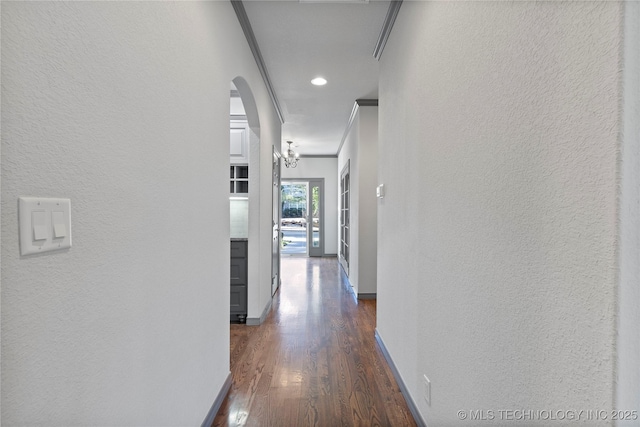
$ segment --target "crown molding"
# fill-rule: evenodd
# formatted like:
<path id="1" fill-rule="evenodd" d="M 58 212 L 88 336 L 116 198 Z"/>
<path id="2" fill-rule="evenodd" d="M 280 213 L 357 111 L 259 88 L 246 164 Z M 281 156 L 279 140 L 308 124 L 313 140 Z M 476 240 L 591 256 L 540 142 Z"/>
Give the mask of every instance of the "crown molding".
<path id="1" fill-rule="evenodd" d="M 355 118 L 360 107 L 373 106 L 378 107 L 379 103 L 378 99 L 357 99 L 354 103 L 348 122 L 339 146 L 335 155 L 338 156 L 342 148 L 355 119 Z"/>
<path id="2" fill-rule="evenodd" d="M 354 102 L 359 106 L 376 106 L 376 108 L 379 104 L 379 100 L 377 99 L 358 99 Z"/>
<path id="3" fill-rule="evenodd" d="M 281 123 L 284 124 L 284 117 L 278 100 L 262 56 L 243 3 L 241 0 L 231 0 L 231 4 L 233 7 L 241 27 L 244 33 L 259 70 L 276 111 Z"/>
<path id="4" fill-rule="evenodd" d="M 337 158 L 337 154 L 333 155 L 305 155 L 301 154 L 300 157 L 301 158 L 315 159 L 330 158 Z"/>
<path id="5" fill-rule="evenodd" d="M 373 52 L 373 56 L 379 61 L 391 32 L 396 19 L 398 13 L 403 2 L 403 0 L 392 0 L 389 6 L 379 37 L 377 41 Z"/>

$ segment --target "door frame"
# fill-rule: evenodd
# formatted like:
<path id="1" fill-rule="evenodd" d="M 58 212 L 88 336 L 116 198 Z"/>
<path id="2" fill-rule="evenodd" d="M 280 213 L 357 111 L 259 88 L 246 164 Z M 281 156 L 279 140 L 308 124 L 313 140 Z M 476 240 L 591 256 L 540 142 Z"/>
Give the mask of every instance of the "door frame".
<path id="1" fill-rule="evenodd" d="M 309 227 L 308 226 L 307 249 L 308 257 L 322 257 L 325 253 L 325 234 L 324 195 L 324 178 L 307 179 L 308 189 L 308 210 L 307 210 L 310 221 L 308 221 Z M 313 210 L 312 206 L 313 200 L 313 187 L 318 187 L 319 205 L 319 247 L 313 247 L 313 218 L 312 214 Z"/>
<path id="2" fill-rule="evenodd" d="M 306 209 L 307 215 L 306 219 L 307 223 L 306 252 L 303 256 L 310 257 L 321 257 L 325 255 L 325 209 L 324 202 L 325 200 L 324 187 L 325 178 L 281 178 L 280 191 L 283 183 L 299 183 L 307 185 L 307 194 Z M 312 244 L 313 240 L 313 229 L 311 217 L 312 211 L 312 187 L 316 185 L 319 189 L 319 202 L 320 206 L 319 219 L 319 226 L 320 244 L 318 248 L 313 248 Z M 286 254 L 286 256 L 302 256 L 302 254 Z"/>
<path id="3" fill-rule="evenodd" d="M 280 273 L 281 269 L 281 234 L 280 230 L 282 209 L 281 208 L 281 155 L 277 147 L 272 146 L 273 157 L 272 158 L 272 248 L 272 264 L 271 275 L 272 279 L 271 288 L 271 296 L 275 294 L 281 283 L 281 277 Z"/>
<path id="4" fill-rule="evenodd" d="M 349 260 L 350 256 L 349 247 L 351 243 L 350 237 L 350 224 L 351 194 L 350 160 L 348 160 L 345 165 L 340 174 L 339 187 L 339 229 L 338 256 L 339 262 L 347 275 L 349 274 Z"/>

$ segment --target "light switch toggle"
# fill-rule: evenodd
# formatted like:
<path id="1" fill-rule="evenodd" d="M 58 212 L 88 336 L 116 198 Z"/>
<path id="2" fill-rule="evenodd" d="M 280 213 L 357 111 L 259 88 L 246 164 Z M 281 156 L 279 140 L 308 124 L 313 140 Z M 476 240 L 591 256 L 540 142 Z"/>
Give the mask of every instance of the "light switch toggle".
<path id="1" fill-rule="evenodd" d="M 54 239 L 58 239 L 66 237 L 67 233 L 66 228 L 64 216 L 64 212 L 60 211 L 52 211 L 52 222 L 53 230 L 54 234 L 53 235 Z"/>
<path id="2" fill-rule="evenodd" d="M 46 211 L 33 211 L 32 213 L 33 241 L 42 241 L 47 239 L 47 234 Z"/>

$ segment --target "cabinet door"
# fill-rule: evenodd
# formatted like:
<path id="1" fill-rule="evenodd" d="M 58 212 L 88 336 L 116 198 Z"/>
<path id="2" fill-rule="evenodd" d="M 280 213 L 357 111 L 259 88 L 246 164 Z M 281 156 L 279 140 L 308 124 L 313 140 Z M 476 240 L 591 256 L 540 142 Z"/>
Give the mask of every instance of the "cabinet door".
<path id="1" fill-rule="evenodd" d="M 249 128 L 247 122 L 239 121 L 230 121 L 230 160 L 231 164 L 248 164 L 249 135 Z"/>
<path id="2" fill-rule="evenodd" d="M 239 321 L 243 322 L 247 314 L 247 283 L 248 279 L 247 264 L 247 241 L 231 241 L 230 274 L 230 321 Z"/>
<path id="3" fill-rule="evenodd" d="M 247 285 L 247 275 L 246 260 L 241 258 L 232 258 L 230 266 L 230 282 L 231 286 L 238 285 Z"/>
<path id="4" fill-rule="evenodd" d="M 246 286 L 242 285 L 236 286 L 231 286 L 230 301 L 230 314 L 246 314 L 247 308 L 247 291 Z"/>
<path id="5" fill-rule="evenodd" d="M 230 254 L 231 258 L 246 258 L 247 252 L 247 242 L 243 241 L 231 241 L 230 250 Z"/>

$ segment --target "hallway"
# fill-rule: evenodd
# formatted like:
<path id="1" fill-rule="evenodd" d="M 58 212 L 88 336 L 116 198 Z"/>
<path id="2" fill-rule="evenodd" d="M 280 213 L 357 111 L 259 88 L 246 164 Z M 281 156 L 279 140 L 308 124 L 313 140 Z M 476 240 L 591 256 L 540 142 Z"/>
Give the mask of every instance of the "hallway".
<path id="1" fill-rule="evenodd" d="M 376 305 L 375 300 L 356 301 L 334 258 L 286 258 L 282 258 L 282 286 L 274 298 L 272 310 L 262 326 L 231 325 L 231 367 L 233 385 L 214 422 L 213 426 L 411 426 L 415 423 L 391 372 L 374 338 Z"/>

